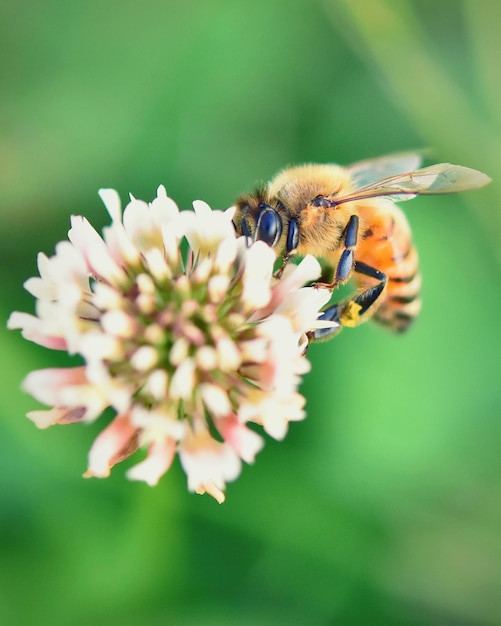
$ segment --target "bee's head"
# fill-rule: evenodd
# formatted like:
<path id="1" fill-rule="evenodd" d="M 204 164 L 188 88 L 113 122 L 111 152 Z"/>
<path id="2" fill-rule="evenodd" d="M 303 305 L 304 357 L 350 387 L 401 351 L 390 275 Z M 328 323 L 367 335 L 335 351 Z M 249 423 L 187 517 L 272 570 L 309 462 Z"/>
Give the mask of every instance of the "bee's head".
<path id="1" fill-rule="evenodd" d="M 290 219 L 286 206 L 279 200 L 273 200 L 268 197 L 265 189 L 258 189 L 254 194 L 241 196 L 236 203 L 237 210 L 235 215 L 234 222 L 237 233 L 247 237 L 252 241 L 263 241 L 277 250 L 278 255 L 284 254 L 288 256 L 294 253 L 299 243 L 299 232 L 296 219 Z"/>

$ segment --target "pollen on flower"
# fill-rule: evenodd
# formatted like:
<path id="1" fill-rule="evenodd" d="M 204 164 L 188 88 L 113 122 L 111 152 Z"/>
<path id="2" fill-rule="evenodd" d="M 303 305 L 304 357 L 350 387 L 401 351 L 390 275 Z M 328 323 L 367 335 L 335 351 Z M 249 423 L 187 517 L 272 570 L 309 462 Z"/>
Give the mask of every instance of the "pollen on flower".
<path id="1" fill-rule="evenodd" d="M 85 476 L 107 477 L 114 465 L 144 447 L 147 456 L 127 472 L 128 477 L 154 486 L 169 468 L 177 454 L 186 473 L 190 491 L 208 493 L 222 503 L 227 482 L 238 477 L 243 462 L 252 463 L 264 439 L 248 425 L 257 424 L 273 437 L 284 438 L 290 421 L 304 419 L 304 399 L 297 391 L 302 375 L 309 367 L 300 347 L 306 332 L 319 326 L 319 310 L 329 301 L 329 291 L 302 287 L 319 276 L 320 266 L 311 256 L 286 271 L 280 280 L 272 276 L 276 253 L 262 241 L 249 245 L 245 238 L 236 238 L 232 222 L 233 210 L 213 211 L 203 202 L 194 203 L 194 211 L 180 211 L 161 186 L 151 204 L 132 198 L 122 213 L 119 197 L 113 189 L 99 191 L 113 222 L 99 235 L 84 217 L 73 216 L 68 241 L 57 244 L 54 256 L 38 255 L 39 277 L 29 279 L 24 286 L 36 297 L 36 315 L 12 313 L 7 326 L 21 330 L 25 338 L 47 347 L 79 355 L 84 363 L 77 368 L 39 370 L 26 376 L 24 389 L 50 409 L 31 411 L 28 415 L 40 429 L 57 424 L 95 421 L 108 406 L 117 415 L 95 440 L 91 448 Z"/>

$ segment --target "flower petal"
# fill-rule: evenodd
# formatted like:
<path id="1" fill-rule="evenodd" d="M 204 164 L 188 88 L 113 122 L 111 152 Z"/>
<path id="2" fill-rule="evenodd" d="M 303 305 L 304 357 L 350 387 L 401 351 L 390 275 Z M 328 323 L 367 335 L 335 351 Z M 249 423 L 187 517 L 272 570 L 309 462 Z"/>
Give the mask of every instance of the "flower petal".
<path id="1" fill-rule="evenodd" d="M 64 337 L 47 334 L 46 324 L 39 318 L 29 314 L 20 312 L 13 312 L 8 319 L 7 324 L 7 329 L 20 329 L 24 338 L 37 344 L 52 349 L 61 350 L 65 350 L 68 346 Z"/>
<path id="2" fill-rule="evenodd" d="M 121 222 L 122 218 L 121 203 L 120 197 L 117 191 L 113 189 L 100 189 L 98 193 L 106 208 L 113 222 Z"/>
<path id="3" fill-rule="evenodd" d="M 181 463 L 188 477 L 188 488 L 192 491 L 212 492 L 215 486 L 218 495 L 224 490 L 226 482 L 233 480 L 239 475 L 241 468 L 241 463 L 237 454 L 228 444 L 218 442 L 212 438 L 208 432 L 188 435 L 180 446 L 179 452 Z"/>
<path id="4" fill-rule="evenodd" d="M 166 439 L 153 442 L 148 449 L 148 455 L 145 460 L 128 470 L 127 475 L 128 479 L 143 481 L 152 486 L 156 485 L 161 477 L 165 474 L 171 465 L 174 457 L 176 446 L 175 439 Z"/>
<path id="5" fill-rule="evenodd" d="M 104 241 L 86 219 L 80 216 L 72 216 L 71 221 L 72 227 L 68 234 L 70 240 L 76 248 L 82 252 L 87 262 L 91 272 L 113 285 L 123 285 L 127 284 L 127 276 L 121 267 L 116 263 Z"/>
<path id="6" fill-rule="evenodd" d="M 89 465 L 84 477 L 105 477 L 109 476 L 111 468 L 117 463 L 131 455 L 137 448 L 137 429 L 131 422 L 128 415 L 118 415 L 108 427 L 102 431 L 95 440 L 89 453 Z"/>
<path id="7" fill-rule="evenodd" d="M 263 440 L 259 435 L 248 428 L 239 421 L 236 416 L 232 416 L 218 420 L 216 425 L 219 431 L 225 440 L 246 463 L 253 463 L 256 455 L 263 447 Z"/>
<path id="8" fill-rule="evenodd" d="M 47 405 L 64 405 L 62 398 L 65 389 L 68 385 L 72 386 L 86 384 L 87 380 L 85 372 L 85 367 L 77 367 L 75 368 L 50 368 L 32 371 L 23 381 L 23 389 L 29 393 L 39 401 Z"/>
<path id="9" fill-rule="evenodd" d="M 243 277 L 243 290 L 242 297 L 243 301 L 249 310 L 259 309 L 265 306 L 269 303 L 271 296 L 271 290 L 270 283 L 273 272 L 273 266 L 276 256 L 272 248 L 261 241 L 257 241 L 248 249 Z"/>

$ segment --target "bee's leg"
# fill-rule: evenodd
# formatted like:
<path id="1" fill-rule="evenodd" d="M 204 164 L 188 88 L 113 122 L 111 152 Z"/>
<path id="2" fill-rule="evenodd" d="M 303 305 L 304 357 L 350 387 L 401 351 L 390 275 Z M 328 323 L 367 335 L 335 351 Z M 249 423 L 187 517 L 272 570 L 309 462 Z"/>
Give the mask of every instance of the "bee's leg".
<path id="1" fill-rule="evenodd" d="M 315 283 L 314 286 L 327 288 L 333 290 L 340 284 L 346 283 L 349 279 L 355 267 L 355 250 L 358 236 L 359 220 L 358 215 L 352 215 L 349 220 L 347 225 L 344 230 L 342 235 L 343 243 L 343 250 L 337 264 L 332 283 Z"/>
<path id="2" fill-rule="evenodd" d="M 358 237 L 359 219 L 357 215 L 352 215 L 349 220 L 343 234 L 344 238 L 344 248 L 337 265 L 334 280 L 335 286 L 342 284 L 348 281 L 355 267 L 355 262 L 354 255 Z"/>
<path id="3" fill-rule="evenodd" d="M 372 278 L 376 279 L 378 283 L 355 296 L 336 304 L 328 306 L 317 319 L 324 321 L 331 321 L 336 322 L 339 326 L 328 328 L 319 328 L 311 331 L 307 334 L 309 343 L 327 340 L 333 337 L 341 331 L 344 326 L 353 327 L 362 322 L 362 316 L 370 313 L 371 308 L 378 304 L 378 300 L 384 291 L 387 281 L 386 275 L 382 272 L 360 261 L 354 262 L 354 271 Z"/>
<path id="4" fill-rule="evenodd" d="M 378 280 L 377 284 L 364 290 L 354 297 L 350 298 L 339 305 L 341 308 L 340 316 L 340 321 L 343 326 L 352 327 L 358 325 L 362 320 L 360 318 L 366 314 L 370 317 L 380 302 L 378 301 L 385 289 L 387 282 L 387 276 L 379 270 L 360 261 L 356 261 L 354 265 L 354 271 L 358 273 Z"/>
<path id="5" fill-rule="evenodd" d="M 280 266 L 278 270 L 274 273 L 274 277 L 278 279 L 280 279 L 281 278 L 285 268 L 290 261 L 292 255 L 285 255 L 282 259 L 281 265 Z"/>
<path id="6" fill-rule="evenodd" d="M 308 340 L 308 344 L 315 342 L 327 340 L 333 337 L 342 330 L 342 327 L 340 317 L 341 309 L 340 311 L 341 304 L 335 304 L 326 308 L 319 317 L 318 319 L 322 321 L 328 321 L 335 322 L 339 325 L 328 328 L 318 328 L 308 332 L 307 334 Z"/>

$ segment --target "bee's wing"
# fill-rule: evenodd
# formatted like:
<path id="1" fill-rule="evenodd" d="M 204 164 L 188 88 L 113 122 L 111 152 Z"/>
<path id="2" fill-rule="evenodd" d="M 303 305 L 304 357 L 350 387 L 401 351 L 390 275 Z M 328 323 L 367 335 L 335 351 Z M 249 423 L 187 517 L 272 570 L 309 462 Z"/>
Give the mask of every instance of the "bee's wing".
<path id="1" fill-rule="evenodd" d="M 410 172 L 416 170 L 420 167 L 422 160 L 422 155 L 414 152 L 402 152 L 365 160 L 354 163 L 346 167 L 352 179 L 356 189 L 385 178 L 406 172 Z"/>
<path id="2" fill-rule="evenodd" d="M 492 180 L 480 171 L 461 166 L 442 163 L 419 169 L 415 171 L 388 177 L 378 181 L 360 187 L 346 196 L 338 197 L 334 199 L 335 204 L 340 204 L 348 202 L 362 200 L 368 198 L 384 196 L 396 201 L 408 200 L 418 195 L 428 195 L 459 192 L 483 187 Z"/>

